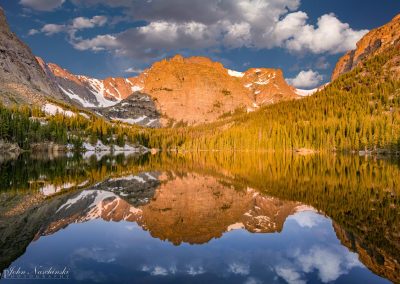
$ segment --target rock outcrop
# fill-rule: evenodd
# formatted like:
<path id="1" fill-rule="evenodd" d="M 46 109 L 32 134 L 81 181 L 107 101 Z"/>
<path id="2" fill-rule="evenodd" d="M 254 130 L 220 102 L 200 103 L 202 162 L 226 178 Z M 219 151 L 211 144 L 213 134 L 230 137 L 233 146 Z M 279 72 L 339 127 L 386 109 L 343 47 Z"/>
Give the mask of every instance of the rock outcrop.
<path id="1" fill-rule="evenodd" d="M 119 121 L 130 124 L 136 124 L 147 127 L 160 127 L 160 115 L 157 109 L 154 101 L 147 95 L 140 92 L 136 92 L 131 95 L 125 99 L 113 106 L 102 108 L 98 108 L 97 112 L 104 116 L 110 118 L 108 119 Z"/>
<path id="2" fill-rule="evenodd" d="M 59 100 L 64 98 L 58 87 L 50 81 L 28 46 L 23 43 L 14 33 L 10 31 L 3 9 L 0 6 L 0 101 L 7 105 L 24 104 L 42 104 L 48 96 Z"/>
<path id="3" fill-rule="evenodd" d="M 145 126 L 171 126 L 178 123 L 191 124 L 196 124 L 214 121 L 224 114 L 232 112 L 239 108 L 251 111 L 260 106 L 298 98 L 300 97 L 293 88 L 286 83 L 281 70 L 262 68 L 252 68 L 243 73 L 226 69 L 221 63 L 215 62 L 205 57 L 195 57 L 185 58 L 177 54 L 175 57 L 157 62 L 136 77 L 124 78 L 108 78 L 101 80 L 73 74 L 55 64 L 42 64 L 43 69 L 54 79 L 66 96 L 85 107 L 98 108 L 99 113 L 107 117 Z M 152 106 L 146 101 L 134 101 L 136 96 L 130 96 L 137 91 L 151 99 Z"/>
<path id="4" fill-rule="evenodd" d="M 56 64 L 44 62 L 41 58 L 36 58 L 28 47 L 10 30 L 5 18 L 4 11 L 0 9 L 0 100 L 7 105 L 17 104 L 44 105 L 48 99 L 62 101 L 93 110 L 107 118 L 150 127 L 167 126 L 187 124 L 191 125 L 215 121 L 223 115 L 239 109 L 251 111 L 260 106 L 301 97 L 286 83 L 281 70 L 261 68 L 249 70 L 243 73 L 227 69 L 220 63 L 205 57 L 195 57 L 185 58 L 179 55 L 157 62 L 136 77 L 97 79 L 74 74 Z"/>
<path id="5" fill-rule="evenodd" d="M 84 107 L 109 107 L 130 96 L 132 93 L 141 89 L 134 85 L 134 80 L 127 78 L 108 78 L 101 80 L 80 75 L 76 75 L 61 67 L 53 63 L 46 64 L 41 58 L 37 58 L 39 62 L 44 62 L 41 65 L 50 78 L 54 80 L 64 94 Z"/>
<path id="6" fill-rule="evenodd" d="M 383 26 L 378 28 L 371 31 L 362 38 L 357 44 L 356 49 L 348 52 L 340 59 L 336 66 L 332 75 L 332 81 L 336 79 L 341 75 L 352 70 L 361 64 L 363 60 L 367 59 L 385 50 L 389 47 L 394 45 L 399 42 L 400 38 L 400 13 L 391 21 Z"/>
<path id="7" fill-rule="evenodd" d="M 14 153 L 18 154 L 21 150 L 17 143 L 11 143 L 1 140 L 0 141 L 0 154 L 5 153 Z"/>

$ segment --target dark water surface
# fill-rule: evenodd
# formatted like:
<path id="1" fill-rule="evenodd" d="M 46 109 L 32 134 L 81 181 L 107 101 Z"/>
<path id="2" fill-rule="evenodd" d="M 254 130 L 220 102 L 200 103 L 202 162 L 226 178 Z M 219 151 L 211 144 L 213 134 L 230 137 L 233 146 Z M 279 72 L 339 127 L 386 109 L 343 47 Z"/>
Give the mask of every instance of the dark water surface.
<path id="1" fill-rule="evenodd" d="M 0 269 L 4 283 L 41 283 L 46 279 L 46 283 L 294 283 L 400 283 L 400 170 L 398 161 L 348 156 L 235 153 L 202 153 L 185 155 L 109 156 L 85 158 L 78 157 L 63 157 L 53 158 L 22 156 L 15 160 L 0 159 Z"/>

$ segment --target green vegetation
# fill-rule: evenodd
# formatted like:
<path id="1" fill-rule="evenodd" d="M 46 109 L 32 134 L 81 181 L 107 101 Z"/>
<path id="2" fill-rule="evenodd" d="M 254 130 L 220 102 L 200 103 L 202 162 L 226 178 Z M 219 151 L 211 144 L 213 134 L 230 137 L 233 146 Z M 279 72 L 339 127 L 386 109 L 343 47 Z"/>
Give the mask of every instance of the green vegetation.
<path id="1" fill-rule="evenodd" d="M 54 116 L 46 116 L 40 109 L 36 108 L 22 107 L 6 108 L 0 105 L 0 139 L 9 142 L 16 143 L 23 149 L 29 150 L 31 143 L 53 142 L 64 145 L 68 143 L 74 145 L 77 150 L 81 147 L 84 140 L 88 140 L 93 144 L 99 140 L 106 145 L 116 145 L 123 146 L 126 142 L 135 143 L 134 130 L 121 124 L 111 124 L 101 118 L 93 116 L 89 119 L 77 114 L 73 117 L 69 117 L 62 114 L 57 114 Z"/>
<path id="2" fill-rule="evenodd" d="M 224 119 L 210 124 L 176 129 L 146 130 L 141 131 L 141 141 L 150 147 L 166 149 L 173 148 L 185 150 L 284 150 L 298 148 L 308 148 L 320 150 L 336 150 L 341 151 L 386 149 L 393 152 L 400 151 L 400 81 L 392 73 L 391 68 L 396 66 L 396 60 L 391 60 L 399 56 L 399 47 L 389 50 L 369 60 L 362 66 L 344 75 L 313 96 L 289 102 L 283 102 L 262 108 L 255 112 L 248 114 L 235 114 L 229 117 L 223 115 Z"/>
<path id="3" fill-rule="evenodd" d="M 392 152 L 400 152 L 400 83 L 398 71 L 392 71 L 397 67 L 400 49 L 396 46 L 367 61 L 361 66 L 339 78 L 314 95 L 303 99 L 280 103 L 264 107 L 257 111 L 248 114 L 239 109 L 232 113 L 223 114 L 217 122 L 191 127 L 182 122 L 170 120 L 166 129 L 147 129 L 119 124 L 111 124 L 103 119 L 93 116 L 88 120 L 81 116 L 67 117 L 60 115 L 45 117 L 43 113 L 37 109 L 20 108 L 10 110 L 0 106 L 0 139 L 17 143 L 24 149 L 28 149 L 30 144 L 34 142 L 52 141 L 62 144 L 70 143 L 79 148 L 84 139 L 94 143 L 99 140 L 106 144 L 116 144 L 121 146 L 127 141 L 131 143 L 137 142 L 150 148 L 189 150 L 232 150 L 236 151 L 285 150 L 304 148 L 326 151 L 377 151 L 383 149 Z M 220 108 L 220 102 L 214 102 L 214 108 Z"/>

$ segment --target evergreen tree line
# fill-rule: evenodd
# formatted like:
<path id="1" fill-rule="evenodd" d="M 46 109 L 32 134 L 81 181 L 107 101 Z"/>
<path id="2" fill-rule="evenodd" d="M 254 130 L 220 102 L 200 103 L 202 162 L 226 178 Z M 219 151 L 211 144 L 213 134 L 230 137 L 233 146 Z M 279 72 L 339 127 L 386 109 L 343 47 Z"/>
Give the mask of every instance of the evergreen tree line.
<path id="1" fill-rule="evenodd" d="M 80 115 L 69 117 L 59 114 L 47 118 L 40 109 L 31 109 L 27 107 L 8 109 L 0 106 L 0 139 L 16 143 L 23 149 L 28 149 L 32 143 L 50 141 L 62 144 L 74 144 L 76 149 L 80 148 L 83 141 L 88 140 L 93 144 L 99 140 L 108 145 L 112 144 L 123 146 L 126 141 L 133 143 L 137 142 L 151 148 L 191 150 L 286 150 L 300 148 L 308 148 L 318 150 L 357 151 L 362 150 L 371 151 L 383 149 L 393 152 L 400 152 L 400 80 L 392 68 L 398 68 L 395 58 L 400 54 L 400 47 L 396 46 L 374 57 L 352 71 L 343 75 L 314 95 L 303 99 L 266 106 L 250 114 L 237 113 L 213 123 L 190 127 L 184 126 L 176 128 L 154 129 L 147 129 L 119 124 L 112 124 L 99 117 L 92 116 L 89 120 Z"/>
<path id="2" fill-rule="evenodd" d="M 113 145 L 124 146 L 125 142 L 134 143 L 133 139 L 132 130 L 121 124 L 112 124 L 101 118 L 93 116 L 89 119 L 77 114 L 72 117 L 59 113 L 53 116 L 46 116 L 44 112 L 37 108 L 30 108 L 26 106 L 20 107 L 6 108 L 0 104 L 0 139 L 7 142 L 16 143 L 23 149 L 28 150 L 33 143 L 54 142 L 62 145 L 71 144 L 78 150 L 82 147 L 83 142 L 87 141 L 94 145 L 98 140 L 107 145 Z"/>
<path id="3" fill-rule="evenodd" d="M 342 76 L 314 95 L 303 99 L 280 103 L 264 107 L 257 111 L 249 114 L 240 114 L 211 124 L 192 127 L 184 127 L 176 129 L 142 130 L 138 135 L 138 139 L 144 144 L 150 147 L 166 149 L 199 150 L 285 150 L 299 148 L 309 148 L 319 150 L 355 151 L 362 150 L 371 151 L 381 149 L 385 149 L 393 152 L 400 151 L 400 80 L 392 70 L 396 65 L 396 60 L 391 60 L 400 54 L 398 46 L 374 57 L 352 71 Z"/>

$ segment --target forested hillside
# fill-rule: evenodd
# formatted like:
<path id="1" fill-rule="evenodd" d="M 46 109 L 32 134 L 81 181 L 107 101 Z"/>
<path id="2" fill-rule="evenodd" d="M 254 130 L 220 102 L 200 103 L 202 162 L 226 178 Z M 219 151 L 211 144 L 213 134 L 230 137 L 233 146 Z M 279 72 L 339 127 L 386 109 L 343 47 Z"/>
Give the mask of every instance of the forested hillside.
<path id="1" fill-rule="evenodd" d="M 336 150 L 340 151 L 367 150 L 371 151 L 382 149 L 393 152 L 400 151 L 400 78 L 399 74 L 400 44 L 398 43 L 385 51 L 368 60 L 352 71 L 343 75 L 313 96 L 300 100 L 285 102 L 265 107 L 253 113 L 247 114 L 239 113 L 215 123 L 201 126 L 175 129 L 153 130 L 142 130 L 140 140 L 147 146 L 161 148 L 175 148 L 191 150 L 285 150 L 297 148 L 308 148 L 318 150 Z"/>
<path id="2" fill-rule="evenodd" d="M 164 149 L 199 150 L 287 150 L 299 148 L 308 148 L 318 150 L 356 151 L 361 150 L 372 151 L 382 149 L 393 152 L 400 151 L 400 83 L 398 69 L 400 56 L 399 44 L 365 62 L 349 73 L 343 75 L 313 96 L 299 100 L 280 103 L 262 108 L 255 112 L 248 114 L 239 111 L 235 114 L 226 116 L 214 123 L 193 127 L 158 129 L 143 129 L 117 124 L 111 124 L 100 118 L 93 116 L 90 120 L 82 116 L 68 117 L 60 114 L 46 118 L 40 110 L 27 108 L 17 109 L 7 109 L 0 106 L 0 139 L 17 143 L 23 148 L 28 148 L 31 142 L 53 141 L 62 144 L 71 143 L 79 146 L 85 139 L 95 143 L 97 139 L 106 144 L 114 144 L 123 145 L 127 139 L 131 144 L 137 141 L 145 146 Z"/>
<path id="3" fill-rule="evenodd" d="M 16 143 L 22 149 L 28 150 L 33 143 L 42 143 L 53 142 L 61 145 L 72 144 L 75 150 L 80 150 L 84 142 L 89 142 L 93 144 L 99 141 L 107 145 L 113 145 L 124 146 L 125 142 L 134 143 L 134 139 L 132 129 L 119 124 L 112 124 L 101 118 L 92 115 L 88 120 L 87 115 L 76 114 L 71 117 L 61 113 L 51 116 L 46 116 L 44 112 L 37 108 L 22 107 L 18 108 L 5 108 L 0 103 L 0 140 L 12 143 Z"/>

